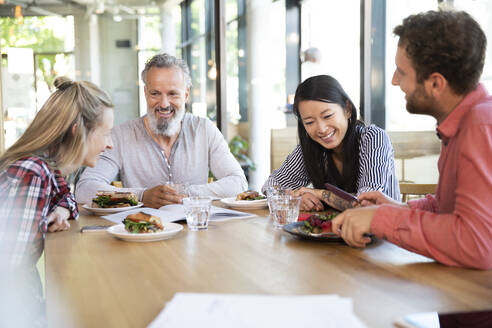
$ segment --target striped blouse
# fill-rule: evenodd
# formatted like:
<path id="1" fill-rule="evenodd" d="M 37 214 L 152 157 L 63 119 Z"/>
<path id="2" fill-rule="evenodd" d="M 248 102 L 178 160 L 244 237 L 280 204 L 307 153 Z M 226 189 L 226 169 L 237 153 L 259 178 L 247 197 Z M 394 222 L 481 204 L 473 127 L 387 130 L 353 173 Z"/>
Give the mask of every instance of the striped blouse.
<path id="1" fill-rule="evenodd" d="M 393 150 L 392 145 L 385 131 L 373 125 L 362 127 L 359 149 L 359 171 L 357 185 L 357 195 L 363 192 L 378 190 L 396 200 L 400 200 L 400 194 L 398 180 L 395 173 Z M 285 188 L 296 189 L 307 186 L 312 183 L 305 167 L 301 146 L 299 145 L 289 154 L 284 162 L 279 169 L 273 171 L 261 189 L 264 194 L 268 187 L 275 185 L 279 185 Z"/>

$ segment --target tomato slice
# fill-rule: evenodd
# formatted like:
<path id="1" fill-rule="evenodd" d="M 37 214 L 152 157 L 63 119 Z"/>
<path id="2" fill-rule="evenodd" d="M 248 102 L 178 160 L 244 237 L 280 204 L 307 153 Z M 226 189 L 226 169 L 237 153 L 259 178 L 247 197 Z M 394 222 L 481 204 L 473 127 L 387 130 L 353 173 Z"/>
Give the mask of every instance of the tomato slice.
<path id="1" fill-rule="evenodd" d="M 301 213 L 300 215 L 299 213 L 298 220 L 299 221 L 304 221 L 308 219 L 312 214 L 306 213 Z"/>
<path id="2" fill-rule="evenodd" d="M 323 230 L 323 232 L 331 232 L 332 230 L 332 222 L 330 221 L 324 221 L 321 225 L 321 226 Z"/>

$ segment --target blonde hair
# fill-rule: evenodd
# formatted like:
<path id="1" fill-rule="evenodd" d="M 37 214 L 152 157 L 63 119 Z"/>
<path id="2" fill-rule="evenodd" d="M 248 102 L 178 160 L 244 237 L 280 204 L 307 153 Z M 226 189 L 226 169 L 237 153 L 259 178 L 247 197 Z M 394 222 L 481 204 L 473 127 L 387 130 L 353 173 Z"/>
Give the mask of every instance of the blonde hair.
<path id="1" fill-rule="evenodd" d="M 52 168 L 62 170 L 66 175 L 81 166 L 87 151 L 87 141 L 89 134 L 100 124 L 105 109 L 114 107 L 108 94 L 92 83 L 85 81 L 75 82 L 66 77 L 57 77 L 53 83 L 57 90 L 50 96 L 21 137 L 0 157 L 0 169 L 4 169 L 19 159 L 28 156 L 46 156 Z"/>

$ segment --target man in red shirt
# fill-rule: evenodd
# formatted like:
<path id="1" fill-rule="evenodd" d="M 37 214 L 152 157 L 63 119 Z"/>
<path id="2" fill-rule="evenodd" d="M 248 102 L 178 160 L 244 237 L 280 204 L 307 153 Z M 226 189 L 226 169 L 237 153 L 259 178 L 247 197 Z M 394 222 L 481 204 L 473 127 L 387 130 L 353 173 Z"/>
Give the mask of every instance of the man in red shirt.
<path id="1" fill-rule="evenodd" d="M 431 115 L 437 120 L 437 132 L 441 140 L 441 152 L 438 164 L 439 178 L 436 194 L 404 204 L 391 200 L 378 191 L 359 195 L 362 205 L 373 205 L 345 211 L 333 220 L 333 231 L 339 234 L 350 246 L 363 247 L 371 240 L 364 234 L 373 234 L 411 251 L 424 255 L 446 265 L 482 269 L 492 269 L 492 98 L 479 80 L 484 65 L 486 44 L 486 37 L 478 23 L 465 12 L 429 12 L 410 16 L 394 29 L 399 41 L 396 57 L 396 69 L 391 83 L 399 86 L 406 96 L 406 108 L 410 113 Z"/>

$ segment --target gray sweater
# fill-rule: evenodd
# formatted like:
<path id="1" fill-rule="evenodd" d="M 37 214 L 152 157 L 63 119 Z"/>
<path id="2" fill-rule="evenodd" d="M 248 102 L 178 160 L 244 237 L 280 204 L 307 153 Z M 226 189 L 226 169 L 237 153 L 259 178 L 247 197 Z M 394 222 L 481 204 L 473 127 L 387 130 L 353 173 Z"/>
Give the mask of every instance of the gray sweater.
<path id="1" fill-rule="evenodd" d="M 198 117 L 186 112 L 183 121 L 181 131 L 171 150 L 169 163 L 160 147 L 151 137 L 146 130 L 143 117 L 126 122 L 112 130 L 113 148 L 105 150 L 94 168 L 86 168 L 76 185 L 75 196 L 78 203 L 89 203 L 98 190 L 134 191 L 141 201 L 144 190 L 169 182 L 190 184 L 186 191 L 191 195 L 211 196 L 216 198 L 231 197 L 247 189 L 247 182 L 241 167 L 231 153 L 223 136 L 213 123 L 209 119 Z M 119 177 L 125 188 L 116 188 L 109 184 Z M 209 169 L 218 180 L 207 184 Z"/>

